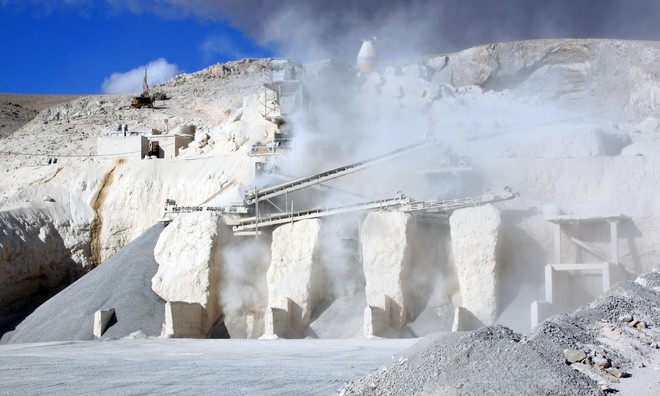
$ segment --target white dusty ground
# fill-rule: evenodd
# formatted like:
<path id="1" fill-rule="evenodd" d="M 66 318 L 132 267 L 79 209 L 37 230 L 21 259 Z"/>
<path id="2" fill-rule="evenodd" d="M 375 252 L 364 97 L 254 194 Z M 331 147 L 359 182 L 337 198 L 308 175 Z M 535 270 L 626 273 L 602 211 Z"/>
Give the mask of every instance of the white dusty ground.
<path id="1" fill-rule="evenodd" d="M 0 346 L 0 384 L 4 395 L 41 395 L 64 394 L 69 395 L 206 394 L 239 395 L 253 394 L 274 395 L 329 395 L 335 393 L 346 381 L 390 362 L 393 356 L 402 352 L 418 340 L 415 339 L 379 340 L 356 339 L 342 340 L 221 340 L 163 339 L 157 340 L 125 340 L 110 342 L 61 342 L 7 345 Z"/>
<path id="2" fill-rule="evenodd" d="M 530 334 L 522 335 L 502 326 L 488 326 L 472 332 L 435 333 L 422 339 L 377 339 L 231 340 L 135 339 L 95 342 L 56 342 L 6 345 L 0 346 L 0 383 L 7 394 L 191 394 L 267 394 L 414 395 L 422 394 L 473 395 L 489 394 L 502 395 L 601 395 L 615 393 L 625 395 L 657 395 L 660 390 L 660 335 L 657 311 L 660 307 L 660 270 L 641 275 L 633 282 L 622 282 L 589 305 L 569 315 L 556 316 L 542 323 Z"/>

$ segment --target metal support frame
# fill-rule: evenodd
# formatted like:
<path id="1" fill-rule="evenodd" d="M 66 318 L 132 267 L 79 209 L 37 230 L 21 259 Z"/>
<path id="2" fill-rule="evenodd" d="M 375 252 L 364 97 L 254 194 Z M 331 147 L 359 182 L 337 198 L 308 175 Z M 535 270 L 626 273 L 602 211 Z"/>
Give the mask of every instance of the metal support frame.
<path id="1" fill-rule="evenodd" d="M 293 203 L 291 212 L 270 214 L 262 217 L 258 213 L 253 217 L 235 220 L 233 228 L 235 235 L 245 235 L 252 230 L 257 231 L 258 226 L 265 227 L 274 226 L 296 221 L 370 210 L 390 210 L 411 213 L 423 212 L 428 213 L 439 213 L 448 214 L 455 210 L 468 207 L 474 207 L 496 202 L 512 199 L 516 195 L 509 191 L 497 194 L 491 193 L 483 196 L 441 201 L 437 200 L 427 201 L 414 201 L 401 193 L 394 198 L 335 207 L 319 208 L 293 212 Z"/>
<path id="2" fill-rule="evenodd" d="M 315 185 L 364 169 L 385 161 L 428 147 L 441 144 L 439 141 L 435 140 L 419 143 L 412 145 L 381 155 L 365 160 L 325 171 L 314 175 L 303 177 L 273 186 L 261 189 L 258 196 L 259 199 L 266 199 L 274 197 Z M 257 193 L 248 195 L 245 200 L 245 205 L 253 205 L 257 197 Z"/>
<path id="3" fill-rule="evenodd" d="M 545 301 L 535 301 L 532 305 L 532 327 L 536 326 L 542 319 L 542 310 L 550 312 L 553 301 L 553 275 L 555 271 L 600 271 L 602 278 L 602 289 L 604 293 L 611 285 L 610 271 L 612 266 L 618 264 L 620 259 L 618 245 L 618 225 L 620 221 L 628 218 L 620 214 L 613 214 L 599 217 L 579 216 L 558 216 L 545 219 L 553 223 L 554 233 L 554 253 L 555 263 L 545 265 Z M 600 263 L 563 263 L 562 250 L 562 226 L 567 223 L 594 222 L 596 221 L 606 221 L 610 228 L 610 254 L 609 261 L 600 253 L 585 242 L 575 238 L 569 239 L 578 247 L 578 260 L 582 249 L 605 261 Z"/>

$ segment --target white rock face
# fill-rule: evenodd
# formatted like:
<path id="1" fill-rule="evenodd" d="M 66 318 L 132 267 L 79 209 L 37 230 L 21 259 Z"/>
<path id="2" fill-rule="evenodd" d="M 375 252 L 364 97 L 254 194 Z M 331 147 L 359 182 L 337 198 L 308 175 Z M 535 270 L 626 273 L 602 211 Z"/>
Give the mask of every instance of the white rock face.
<path id="1" fill-rule="evenodd" d="M 363 265 L 366 282 L 366 295 L 368 305 L 387 310 L 388 306 L 384 306 L 384 295 L 389 299 L 390 323 L 393 327 L 398 328 L 406 324 L 410 317 L 410 291 L 406 282 L 412 264 L 411 259 L 411 249 L 409 237 L 409 229 L 411 221 L 411 216 L 400 212 L 373 212 L 368 214 L 362 225 L 360 234 L 363 252 Z"/>
<path id="2" fill-rule="evenodd" d="M 491 205 L 480 207 L 457 210 L 450 217 L 452 248 L 455 266 L 461 294 L 462 306 L 470 311 L 482 322 L 486 325 L 493 324 L 498 315 L 497 298 L 498 244 L 500 237 L 501 216 L 499 211 Z"/>
<path id="3" fill-rule="evenodd" d="M 255 94 L 247 96 L 243 99 L 243 106 L 237 111 L 236 111 L 218 127 L 213 129 L 210 134 L 213 141 L 229 143 L 229 150 L 236 150 L 246 144 L 250 145 L 271 138 L 278 129 L 277 125 L 267 120 L 264 116 L 266 102 L 269 114 L 279 114 L 279 106 L 274 100 L 271 93 L 268 97 L 263 94 Z M 228 149 L 222 145 L 217 145 L 216 150 L 221 152 Z"/>
<path id="4" fill-rule="evenodd" d="M 290 224 L 283 225 L 274 230 L 272 237 L 271 264 L 267 273 L 269 307 L 276 307 L 284 298 L 288 298 L 293 302 L 294 306 L 290 315 L 293 326 L 305 326 L 310 323 L 311 315 L 316 305 L 322 298 L 322 288 L 321 284 L 322 268 L 319 251 L 321 224 L 319 220 L 304 220 Z"/>
<path id="5" fill-rule="evenodd" d="M 154 251 L 155 258 L 159 265 L 158 271 L 152 279 L 152 290 L 167 301 L 175 301 L 200 304 L 206 311 L 206 316 L 203 327 L 207 332 L 220 315 L 218 289 L 222 264 L 220 250 L 230 236 L 226 233 L 224 223 L 220 216 L 212 212 L 201 212 L 178 216 L 161 234 Z"/>
<path id="6" fill-rule="evenodd" d="M 219 194 L 234 182 L 243 183 L 251 176 L 252 164 L 246 156 L 198 161 L 172 160 L 142 161 L 128 161 L 117 167 L 115 161 L 96 157 L 97 139 L 116 129 L 117 121 L 127 124 L 131 131 L 158 129 L 165 132 L 164 118 L 169 121 L 170 134 L 180 131 L 182 125 L 195 125 L 201 137 L 219 126 L 241 103 L 242 97 L 263 91 L 261 70 L 269 63 L 269 59 L 236 61 L 214 66 L 194 74 L 182 75 L 154 88 L 164 90 L 171 98 L 160 112 L 138 111 L 129 106 L 131 95 L 115 95 L 83 97 L 45 110 L 35 119 L 2 143 L 5 151 L 37 153 L 33 156 L 1 156 L 0 161 L 1 176 L 0 181 L 0 230 L 5 231 L 0 252 L 0 282 L 7 282 L 0 286 L 0 295 L 6 292 L 7 300 L 0 298 L 0 311 L 16 312 L 23 304 L 14 305 L 15 301 L 43 302 L 36 295 L 44 293 L 44 298 L 73 281 L 88 269 L 114 253 L 149 227 L 162 215 L 162 206 L 166 198 L 176 199 L 181 205 L 196 205 Z M 58 158 L 57 163 L 46 166 L 35 166 L 44 163 L 45 156 Z M 213 147 L 213 139 L 207 139 L 205 149 Z M 52 201 L 42 201 L 43 196 L 51 197 Z M 106 176 L 114 168 L 112 178 Z M 112 182 L 104 187 L 104 180 Z"/>
<path id="7" fill-rule="evenodd" d="M 592 111 L 611 119 L 619 118 L 633 120 L 653 115 L 657 118 L 657 85 L 654 73 L 658 66 L 657 48 L 650 43 L 612 40 L 575 40 L 538 40 L 491 44 L 472 48 L 452 54 L 430 59 L 426 65 L 436 70 L 431 80 L 438 85 L 447 84 L 458 87 L 476 85 L 486 89 L 519 89 L 525 95 L 531 94 L 543 99 L 551 98 L 572 107 Z"/>
<path id="8" fill-rule="evenodd" d="M 43 299 L 48 296 L 46 290 L 61 289 L 81 275 L 84 271 L 71 258 L 69 249 L 74 247 L 66 244 L 65 240 L 52 223 L 48 222 L 43 213 L 38 212 L 27 216 L 13 217 L 16 213 L 0 213 L 0 317 L 30 307 L 29 301 Z M 85 241 L 80 239 L 79 244 L 84 245 Z"/>
<path id="9" fill-rule="evenodd" d="M 205 201 L 211 204 L 227 205 L 232 203 L 222 194 L 237 181 L 243 182 L 248 179 L 251 162 L 247 156 L 235 158 L 227 158 L 222 161 L 213 160 L 187 161 L 179 159 L 163 160 L 130 160 L 114 169 L 112 184 L 107 188 L 104 205 L 102 209 L 103 218 L 100 256 L 104 259 L 135 238 L 162 216 L 165 199 L 174 199 L 180 206 L 190 206 L 199 205 Z"/>
<path id="10" fill-rule="evenodd" d="M 458 294 L 454 272 L 449 265 L 448 231 L 446 226 L 430 222 L 418 222 L 414 217 L 400 212 L 374 212 L 368 214 L 360 230 L 362 248 L 363 266 L 366 282 L 366 294 L 368 307 L 365 311 L 365 320 L 364 327 L 365 335 L 401 336 L 395 329 L 401 329 L 405 324 L 419 336 L 449 329 L 448 318 L 453 310 L 450 299 L 453 294 Z"/>
<path id="11" fill-rule="evenodd" d="M 3 173 L 0 184 L 6 184 L 7 188 L 1 187 L 3 198 L 8 197 L 12 199 L 0 199 L 2 209 L 0 213 L 0 316 L 17 312 L 28 307 L 34 308 L 57 291 L 66 286 L 94 266 L 90 259 L 90 225 L 95 215 L 90 206 L 100 169 L 73 170 L 63 166 L 45 166 L 36 168 L 19 168 L 10 173 Z M 54 201 L 42 201 L 42 195 L 48 195 Z"/>

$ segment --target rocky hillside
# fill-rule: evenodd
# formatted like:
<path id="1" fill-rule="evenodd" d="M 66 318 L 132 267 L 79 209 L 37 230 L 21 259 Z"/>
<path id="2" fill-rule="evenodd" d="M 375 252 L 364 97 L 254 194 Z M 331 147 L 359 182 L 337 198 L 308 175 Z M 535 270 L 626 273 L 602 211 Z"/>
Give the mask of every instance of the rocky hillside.
<path id="1" fill-rule="evenodd" d="M 46 108 L 73 100 L 81 95 L 40 95 L 20 94 L 0 93 L 0 139 L 8 137 L 14 132 L 33 119 L 42 110 Z"/>
<path id="2" fill-rule="evenodd" d="M 162 90 L 172 99 L 158 103 L 155 110 L 140 110 L 129 107 L 132 95 L 107 95 L 87 96 L 45 108 L 33 119 L 12 135 L 0 140 L 3 154 L 0 160 L 1 173 L 0 216 L 3 231 L 0 256 L 3 291 L 0 296 L 1 315 L 12 323 L 23 317 L 52 295 L 66 286 L 136 237 L 162 214 L 162 205 L 167 197 L 187 198 L 173 191 L 189 192 L 188 202 L 197 203 L 233 182 L 234 174 L 226 175 L 207 159 L 199 161 L 164 161 L 157 165 L 148 161 L 117 159 L 97 155 L 97 139 L 116 130 L 117 124 L 127 124 L 132 131 L 159 129 L 165 131 L 167 119 L 171 128 L 188 123 L 195 125 L 201 134 L 222 123 L 233 110 L 241 107 L 245 96 L 262 91 L 263 69 L 268 59 L 239 61 L 212 67 L 190 75 L 182 75 L 155 89 Z M 57 164 L 47 165 L 49 159 L 57 158 Z M 135 200 L 127 206 L 116 201 Z M 112 217 L 107 210 L 123 213 Z M 191 174 L 204 181 L 191 178 Z"/>
<path id="3" fill-rule="evenodd" d="M 333 334 L 359 335 L 363 312 L 355 310 L 339 324 L 333 320 L 349 302 L 391 310 L 385 332 L 390 335 L 422 335 L 451 326 L 454 308 L 467 306 L 485 324 L 502 323 L 527 331 L 530 303 L 543 300 L 544 268 L 555 261 L 554 224 L 546 219 L 562 215 L 583 218 L 619 215 L 618 258 L 612 264 L 612 281 L 628 279 L 658 263 L 660 165 L 657 43 L 598 40 L 545 40 L 488 45 L 424 59 L 399 67 L 383 65 L 375 73 L 361 74 L 342 62 L 329 61 L 305 65 L 302 111 L 284 118 L 272 91 L 265 91 L 262 80 L 273 63 L 268 59 L 251 59 L 212 66 L 200 72 L 182 75 L 154 88 L 171 96 L 151 110 L 130 108 L 131 95 L 94 95 L 50 107 L 1 142 L 5 154 L 0 159 L 0 314 L 16 322 L 39 303 L 109 257 L 154 224 L 161 215 L 166 198 L 184 205 L 241 203 L 246 187 L 276 183 L 276 176 L 297 177 L 350 163 L 433 138 L 443 144 L 328 183 L 323 189 L 297 193 L 273 203 L 281 208 L 307 209 L 395 197 L 399 191 L 420 200 L 457 198 L 484 194 L 487 188 L 511 187 L 518 197 L 481 211 L 468 208 L 447 220 L 385 212 L 284 225 L 255 241 L 233 237 L 226 217 L 204 213 L 178 216 L 159 240 L 158 270 L 151 287 L 164 300 L 201 304 L 207 328 L 222 317 L 231 333 L 254 338 L 264 334 L 268 310 L 289 311 L 290 336 Z M 117 124 L 127 124 L 129 131 L 159 130 L 171 135 L 189 125 L 197 127 L 194 139 L 176 158 L 140 159 L 139 148 L 120 156 L 100 155 L 100 138 L 117 131 Z M 612 259 L 608 223 L 564 226 L 562 257 L 569 262 L 601 263 Z M 602 293 L 600 275 L 590 275 L 563 279 L 556 308 L 564 313 Z M 272 142 L 275 132 L 288 132 L 294 139 L 285 155 L 256 157 L 249 155 L 254 144 Z M 278 171 L 255 177 L 255 162 Z M 181 261 L 188 265 L 184 284 L 178 282 Z M 488 296 L 470 292 L 475 285 L 487 285 Z M 301 289 L 290 288 L 289 276 L 299 276 Z M 482 271 L 471 270 L 475 257 Z M 382 269 L 383 257 L 393 264 Z"/>

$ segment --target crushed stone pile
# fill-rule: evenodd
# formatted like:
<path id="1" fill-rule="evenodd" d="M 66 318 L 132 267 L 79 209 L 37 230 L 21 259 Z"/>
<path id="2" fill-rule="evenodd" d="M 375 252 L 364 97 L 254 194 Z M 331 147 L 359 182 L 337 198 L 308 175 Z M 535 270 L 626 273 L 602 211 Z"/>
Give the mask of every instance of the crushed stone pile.
<path id="1" fill-rule="evenodd" d="M 397 358 L 391 364 L 347 384 L 338 392 L 342 395 L 408 395 L 419 394 L 474 395 L 492 394 L 503 395 L 598 395 L 618 392 L 630 382 L 637 382 L 637 389 L 652 394 L 660 389 L 657 377 L 649 381 L 649 372 L 640 371 L 658 361 L 660 337 L 660 269 L 639 276 L 638 280 L 618 283 L 588 306 L 579 309 L 572 314 L 555 316 L 540 324 L 528 335 L 522 335 L 500 325 L 484 327 L 474 332 L 458 333 L 438 333 L 427 337 Z"/>
<path id="2" fill-rule="evenodd" d="M 0 343 L 5 344 L 55 341 L 75 341 L 94 340 L 93 329 L 93 320 L 95 311 L 114 307 L 116 316 L 102 336 L 102 340 L 135 337 L 160 336 L 163 324 L 165 301 L 151 290 L 151 278 L 155 275 L 158 266 L 153 255 L 154 248 L 163 227 L 159 224 L 152 227 L 131 243 L 89 273 L 43 304 L 29 316 L 13 331 L 5 334 Z"/>

